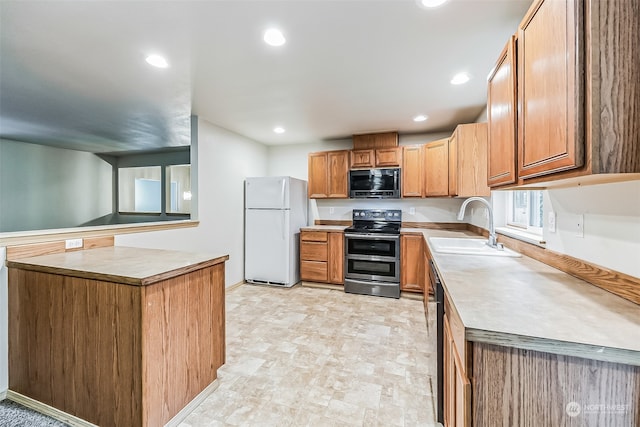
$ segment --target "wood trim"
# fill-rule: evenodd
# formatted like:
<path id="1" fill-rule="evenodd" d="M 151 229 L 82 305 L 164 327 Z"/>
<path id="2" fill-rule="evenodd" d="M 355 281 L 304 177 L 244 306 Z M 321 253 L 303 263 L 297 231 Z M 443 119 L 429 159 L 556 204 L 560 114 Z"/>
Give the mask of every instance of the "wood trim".
<path id="1" fill-rule="evenodd" d="M 102 237 L 92 237 L 83 239 L 83 245 L 81 248 L 69 249 L 65 249 L 65 240 L 59 241 L 43 243 L 37 243 L 14 246 L 7 247 L 6 260 L 11 260 L 28 257 L 58 253 L 67 252 L 104 247 L 114 246 L 114 236 L 104 236 Z"/>
<path id="2" fill-rule="evenodd" d="M 344 291 L 344 289 L 343 285 L 325 283 L 306 281 L 301 281 L 300 284 L 303 287 L 322 289 L 331 290 Z"/>
<path id="3" fill-rule="evenodd" d="M 467 224 L 462 222 L 458 223 L 449 223 L 427 222 L 402 222 L 401 228 L 406 228 L 430 229 L 449 230 L 467 230 Z"/>
<path id="4" fill-rule="evenodd" d="M 544 248 L 539 247 L 504 235 L 498 235 L 498 241 L 502 243 L 507 247 L 580 279 L 587 281 L 591 284 L 630 301 L 640 305 L 640 278 L 638 278 L 579 259 Z"/>
<path id="5" fill-rule="evenodd" d="M 113 226 L 83 227 L 65 229 L 22 232 L 0 233 L 0 246 L 5 246 L 47 242 L 77 238 L 103 237 L 116 235 L 156 231 L 197 227 L 200 221 L 194 220 L 183 220 L 181 221 L 169 221 L 140 224 L 129 224 Z"/>
<path id="6" fill-rule="evenodd" d="M 230 286 L 225 288 L 225 292 L 228 293 L 232 291 L 234 291 L 247 284 L 247 282 L 243 280 L 239 282 Z"/>
<path id="7" fill-rule="evenodd" d="M 317 219 L 314 221 L 314 225 L 322 225 L 343 226 L 351 226 L 353 221 L 349 220 L 335 220 L 321 219 Z"/>
<path id="8" fill-rule="evenodd" d="M 11 390 L 6 391 L 6 398 L 14 402 L 22 405 L 37 412 L 50 417 L 66 424 L 72 427 L 98 427 L 96 425 L 55 408 L 33 399 Z"/>

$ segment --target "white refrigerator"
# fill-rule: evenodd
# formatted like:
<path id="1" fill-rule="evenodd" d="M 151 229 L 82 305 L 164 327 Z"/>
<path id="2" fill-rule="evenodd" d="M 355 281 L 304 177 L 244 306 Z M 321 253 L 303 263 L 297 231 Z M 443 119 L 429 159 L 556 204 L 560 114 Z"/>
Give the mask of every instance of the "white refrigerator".
<path id="1" fill-rule="evenodd" d="M 266 284 L 291 287 L 300 281 L 299 260 L 299 238 L 300 228 L 307 225 L 307 182 L 287 176 L 278 177 L 257 177 L 247 178 L 245 182 L 245 280 L 251 283 Z"/>

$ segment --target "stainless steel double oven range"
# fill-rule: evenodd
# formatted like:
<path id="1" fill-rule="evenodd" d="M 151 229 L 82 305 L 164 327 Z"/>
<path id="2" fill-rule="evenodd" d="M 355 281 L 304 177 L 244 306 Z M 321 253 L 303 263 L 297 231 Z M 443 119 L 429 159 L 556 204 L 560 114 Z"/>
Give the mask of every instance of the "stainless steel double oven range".
<path id="1" fill-rule="evenodd" d="M 344 286 L 345 292 L 396 298 L 400 298 L 400 230 L 402 218 L 401 210 L 381 210 L 353 209 L 353 226 L 345 230 L 345 275 Z"/>

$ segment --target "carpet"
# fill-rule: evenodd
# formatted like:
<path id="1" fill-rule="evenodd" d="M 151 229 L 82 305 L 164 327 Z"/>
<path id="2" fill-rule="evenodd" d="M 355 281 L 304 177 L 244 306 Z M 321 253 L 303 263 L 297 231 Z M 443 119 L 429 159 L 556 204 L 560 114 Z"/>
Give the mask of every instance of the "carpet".
<path id="1" fill-rule="evenodd" d="M 68 427 L 68 425 L 32 410 L 24 406 L 7 399 L 0 401 L 0 427 Z"/>

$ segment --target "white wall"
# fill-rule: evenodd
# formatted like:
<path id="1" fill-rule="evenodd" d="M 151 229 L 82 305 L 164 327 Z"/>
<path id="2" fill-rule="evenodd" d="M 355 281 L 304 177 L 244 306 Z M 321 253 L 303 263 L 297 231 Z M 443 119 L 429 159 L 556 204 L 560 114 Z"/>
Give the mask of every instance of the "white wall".
<path id="1" fill-rule="evenodd" d="M 116 236 L 116 245 L 205 252 L 213 254 L 229 254 L 230 258 L 226 266 L 226 285 L 230 286 L 244 280 L 244 179 L 250 176 L 263 176 L 267 174 L 267 147 L 261 144 L 211 124 L 202 119 L 198 119 L 197 147 L 192 147 L 192 166 L 196 165 L 198 180 L 197 199 L 199 227 Z"/>
<path id="2" fill-rule="evenodd" d="M 8 388 L 8 299 L 7 276 L 7 269 L 5 266 L 6 252 L 6 248 L 0 246 L 0 397 Z"/>
<path id="3" fill-rule="evenodd" d="M 6 140 L 0 140 L 0 232 L 49 229 L 75 227 L 112 212 L 112 166 L 94 154 L 90 153 Z"/>
<path id="4" fill-rule="evenodd" d="M 548 249 L 580 259 L 636 277 L 640 277 L 640 181 L 593 185 L 559 189 L 551 189 L 543 191 L 543 238 Z M 496 213 L 496 223 L 500 225 L 505 220 L 503 191 L 492 191 Z M 469 222 L 487 229 L 487 222 L 481 209 L 477 207 L 475 216 L 466 218 Z M 575 228 L 576 218 L 579 214 L 584 215 L 584 237 L 576 236 Z M 548 214 L 552 211 L 556 213 L 556 232 L 550 232 L 547 222 Z"/>
<path id="5" fill-rule="evenodd" d="M 636 277 L 640 277 L 640 181 L 627 182 L 547 190 L 544 195 L 544 237 L 549 249 L 597 264 Z M 584 237 L 577 237 L 575 231 L 576 215 L 584 214 Z M 550 211 L 556 212 L 556 232 L 551 234 L 546 223 L 547 216 Z"/>

